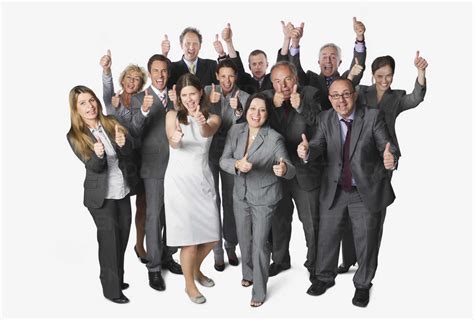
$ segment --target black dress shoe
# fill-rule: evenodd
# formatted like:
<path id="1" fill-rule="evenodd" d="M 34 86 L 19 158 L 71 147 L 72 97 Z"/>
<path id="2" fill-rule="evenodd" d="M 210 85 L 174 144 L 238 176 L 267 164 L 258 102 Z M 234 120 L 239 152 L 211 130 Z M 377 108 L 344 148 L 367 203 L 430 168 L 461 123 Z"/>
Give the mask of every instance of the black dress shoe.
<path id="1" fill-rule="evenodd" d="M 354 296 L 352 300 L 353 305 L 360 307 L 366 307 L 368 304 L 370 299 L 369 295 L 370 289 L 356 289 Z"/>
<path id="2" fill-rule="evenodd" d="M 343 263 L 339 265 L 337 269 L 337 273 L 340 274 L 347 273 L 349 271 L 350 267 L 355 265 L 355 263 L 351 265 L 352 264 L 346 265 Z"/>
<path id="3" fill-rule="evenodd" d="M 220 272 L 222 272 L 225 268 L 225 263 L 219 263 L 215 262 L 214 266 L 215 270 L 216 270 Z"/>
<path id="4" fill-rule="evenodd" d="M 239 260 L 237 256 L 236 255 L 235 248 L 226 248 L 227 256 L 228 256 L 228 260 L 230 265 L 235 266 L 239 265 Z"/>
<path id="5" fill-rule="evenodd" d="M 164 280 L 161 275 L 161 272 L 159 271 L 157 272 L 148 272 L 149 280 L 149 285 L 154 289 L 160 291 L 164 291 L 166 288 Z"/>
<path id="6" fill-rule="evenodd" d="M 129 301 L 129 300 L 125 295 L 121 294 L 122 295 L 118 298 L 111 298 L 113 299 L 107 298 L 107 299 L 115 303 L 122 304 L 128 303 Z"/>
<path id="7" fill-rule="evenodd" d="M 168 269 L 171 273 L 176 274 L 183 274 L 182 270 L 181 265 L 174 261 L 174 260 L 170 260 L 162 264 L 162 268 L 164 269 Z"/>
<path id="8" fill-rule="evenodd" d="M 272 277 L 278 274 L 282 271 L 287 270 L 291 267 L 289 266 L 284 266 L 279 264 L 273 263 L 270 265 L 269 272 L 269 277 Z"/>
<path id="9" fill-rule="evenodd" d="M 140 257 L 140 256 L 136 247 L 137 246 L 134 246 L 134 250 L 137 256 L 141 263 L 146 264 L 149 262 L 146 258 Z"/>
<path id="10" fill-rule="evenodd" d="M 121 285 L 121 289 L 124 290 L 128 288 L 129 288 L 129 284 L 127 283 L 122 283 Z"/>
<path id="11" fill-rule="evenodd" d="M 324 294 L 328 288 L 334 286 L 335 282 L 333 281 L 329 282 L 325 282 L 318 280 L 317 280 L 308 288 L 307 293 L 308 294 L 314 296 L 318 296 Z"/>

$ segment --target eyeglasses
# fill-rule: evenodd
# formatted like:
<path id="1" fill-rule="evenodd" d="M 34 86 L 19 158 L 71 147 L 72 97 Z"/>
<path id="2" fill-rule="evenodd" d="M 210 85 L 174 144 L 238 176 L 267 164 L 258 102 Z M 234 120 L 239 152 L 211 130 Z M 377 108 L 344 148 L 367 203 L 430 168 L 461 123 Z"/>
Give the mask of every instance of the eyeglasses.
<path id="1" fill-rule="evenodd" d="M 341 94 L 338 93 L 330 95 L 329 95 L 332 99 L 337 100 L 339 100 L 342 96 L 345 99 L 347 99 L 352 96 L 352 94 L 355 92 L 345 92 Z"/>

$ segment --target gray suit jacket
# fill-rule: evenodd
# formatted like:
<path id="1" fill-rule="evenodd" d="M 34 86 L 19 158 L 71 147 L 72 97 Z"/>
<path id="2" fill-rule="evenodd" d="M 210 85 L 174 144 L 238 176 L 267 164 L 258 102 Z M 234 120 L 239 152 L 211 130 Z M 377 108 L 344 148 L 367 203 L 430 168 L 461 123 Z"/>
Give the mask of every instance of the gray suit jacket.
<path id="1" fill-rule="evenodd" d="M 269 205 L 276 204 L 282 197 L 282 187 L 280 178 L 275 175 L 273 171 L 273 165 L 278 163 L 279 159 L 283 158 L 288 170 L 283 178 L 290 179 L 295 175 L 295 169 L 288 157 L 283 140 L 283 137 L 267 125 L 263 126 L 259 131 L 253 143 L 248 151 L 248 160 L 252 165 L 252 170 L 246 173 L 236 172 L 235 165 L 236 161 L 243 158 L 247 142 L 249 129 L 247 123 L 233 125 L 228 133 L 224 150 L 220 162 L 220 166 L 224 171 L 234 175 L 234 189 L 233 196 L 241 200 L 245 200 L 252 205 Z"/>
<path id="2" fill-rule="evenodd" d="M 397 154 L 398 150 L 391 140 L 382 114 L 377 110 L 363 106 L 357 105 L 351 133 L 350 154 L 350 165 L 352 174 L 364 204 L 372 212 L 378 212 L 393 202 L 395 197 L 390 181 L 390 171 L 385 169 L 383 163 L 383 153 L 387 142 L 391 142 L 391 152 Z M 320 205 L 330 208 L 333 204 L 342 170 L 343 158 L 342 159 L 343 149 L 340 127 L 340 121 L 334 109 L 321 113 L 320 119 L 316 133 L 309 143 L 310 147 L 309 160 L 325 155 L 327 159 L 327 166 L 323 176 L 320 197 Z"/>
<path id="3" fill-rule="evenodd" d="M 376 85 L 368 86 L 361 85 L 357 87 L 358 97 L 358 103 L 362 105 L 366 105 L 370 107 L 379 109 L 383 112 L 390 136 L 396 145 L 399 151 L 398 156 L 402 155 L 401 154 L 395 130 L 396 119 L 401 112 L 414 108 L 422 102 L 426 93 L 426 86 L 421 86 L 416 78 L 413 93 L 407 94 L 405 90 L 394 90 L 390 89 L 385 92 L 380 102 L 377 104 L 377 94 L 375 86 Z"/>
<path id="4" fill-rule="evenodd" d="M 169 145 L 166 133 L 165 125 L 166 113 L 173 108 L 173 103 L 168 96 L 166 108 L 163 105 L 161 101 L 150 86 L 148 89 L 149 94 L 153 95 L 153 104 L 150 109 L 149 113 L 146 118 L 141 112 L 141 108 L 145 94 L 145 92 L 138 93 L 132 96 L 131 105 L 132 114 L 131 129 L 132 134 L 141 140 L 141 165 L 140 174 L 141 178 L 151 178 L 164 179 L 164 175 L 166 170 L 169 158 Z"/>

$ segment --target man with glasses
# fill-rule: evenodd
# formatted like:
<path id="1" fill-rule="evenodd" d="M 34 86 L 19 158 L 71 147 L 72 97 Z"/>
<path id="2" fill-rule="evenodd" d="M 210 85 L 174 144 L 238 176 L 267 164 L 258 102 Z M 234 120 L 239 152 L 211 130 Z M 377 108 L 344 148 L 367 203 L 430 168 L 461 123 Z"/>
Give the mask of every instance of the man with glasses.
<path id="1" fill-rule="evenodd" d="M 329 96 L 333 109 L 327 112 L 321 113 L 316 131 L 309 143 L 305 140 L 298 146 L 297 155 L 306 162 L 324 157 L 328 167 L 321 182 L 320 213 L 318 247 L 318 254 L 315 273 L 311 278 L 312 284 L 306 293 L 313 295 L 322 295 L 326 290 L 334 285 L 335 281 L 341 236 L 344 221 L 348 220 L 353 228 L 357 259 L 359 267 L 352 278 L 356 289 L 352 302 L 355 306 L 364 307 L 369 303 L 369 292 L 377 266 L 378 248 L 378 240 L 381 212 L 394 201 L 395 197 L 390 181 L 390 170 L 395 169 L 397 149 L 390 138 L 383 116 L 378 110 L 356 105 L 357 96 L 352 82 L 346 79 L 338 79 L 333 82 L 329 89 Z"/>

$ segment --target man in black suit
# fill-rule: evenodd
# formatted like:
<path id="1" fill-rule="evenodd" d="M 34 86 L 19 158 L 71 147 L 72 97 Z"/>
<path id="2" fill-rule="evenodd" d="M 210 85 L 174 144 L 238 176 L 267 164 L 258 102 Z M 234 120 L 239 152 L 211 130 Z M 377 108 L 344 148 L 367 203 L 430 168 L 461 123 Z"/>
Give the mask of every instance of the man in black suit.
<path id="1" fill-rule="evenodd" d="M 202 43 L 202 36 L 198 29 L 191 27 L 187 27 L 181 34 L 179 38 L 181 47 L 183 51 L 183 55 L 181 60 L 172 63 L 171 68 L 171 74 L 168 83 L 168 88 L 171 88 L 176 83 L 180 76 L 189 72 L 195 74 L 199 79 L 204 87 L 213 83 L 218 84 L 215 74 L 216 74 L 216 70 L 217 62 L 209 59 L 203 59 L 198 57 Z M 168 55 L 170 48 L 170 42 L 165 34 L 165 38 L 162 42 L 162 52 L 164 56 Z"/>
<path id="2" fill-rule="evenodd" d="M 327 167 L 323 175 L 320 200 L 320 225 L 318 243 L 318 252 L 315 275 L 311 278 L 312 284 L 307 293 L 311 295 L 320 295 L 335 284 L 334 280 L 337 274 L 337 266 L 341 236 L 343 229 L 343 223 L 346 219 L 352 226 L 359 268 L 352 279 L 356 288 L 352 303 L 357 306 L 364 307 L 369 303 L 369 292 L 377 266 L 379 233 L 381 212 L 394 201 L 395 197 L 390 181 L 391 170 L 395 169 L 397 149 L 391 140 L 382 114 L 377 110 L 360 105 L 356 106 L 357 94 L 351 81 L 346 79 L 338 79 L 333 82 L 329 89 L 329 98 L 334 109 L 321 113 L 316 131 L 309 143 L 304 140 L 298 147 L 298 156 L 306 161 L 326 157 Z"/>

